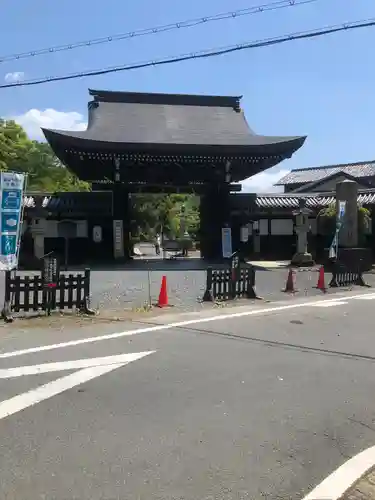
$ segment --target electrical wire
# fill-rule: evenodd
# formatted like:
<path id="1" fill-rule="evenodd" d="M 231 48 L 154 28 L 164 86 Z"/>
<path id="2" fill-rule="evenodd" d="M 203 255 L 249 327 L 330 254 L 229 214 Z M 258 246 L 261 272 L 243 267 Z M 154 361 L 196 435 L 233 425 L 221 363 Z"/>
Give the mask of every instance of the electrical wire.
<path id="1" fill-rule="evenodd" d="M 50 54 L 108 43 L 144 36 L 159 34 L 165 32 L 197 26 L 203 24 L 229 19 L 233 19 L 241 17 L 260 13 L 275 10 L 313 3 L 319 0 L 279 0 L 273 2 L 248 8 L 197 18 L 186 20 L 179 22 L 118 34 L 82 41 L 24 52 L 2 56 L 0 56 L 0 63 L 40 56 Z"/>
<path id="2" fill-rule="evenodd" d="M 59 76 L 45 77 L 8 84 L 0 85 L 0 89 L 15 87 L 20 87 L 38 85 L 51 82 L 70 80 L 91 76 L 95 76 L 150 67 L 165 65 L 191 60 L 195 60 L 213 57 L 249 49 L 259 48 L 304 39 L 315 38 L 334 33 L 375 26 L 375 18 L 365 20 L 349 22 L 343 24 L 325 27 L 308 31 L 297 32 L 282 36 L 266 39 L 213 49 L 208 49 L 186 54 L 182 54 L 177 56 L 146 61 L 147 62 L 130 63 L 124 65 Z"/>

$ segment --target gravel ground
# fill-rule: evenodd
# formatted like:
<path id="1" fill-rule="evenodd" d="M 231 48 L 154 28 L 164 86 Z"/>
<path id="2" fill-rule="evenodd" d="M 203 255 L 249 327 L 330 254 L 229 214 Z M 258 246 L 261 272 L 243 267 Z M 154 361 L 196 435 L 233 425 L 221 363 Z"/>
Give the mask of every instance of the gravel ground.
<path id="1" fill-rule="evenodd" d="M 141 249 L 143 257 L 116 268 L 100 269 L 93 269 L 91 273 L 91 307 L 106 315 L 118 316 L 127 312 L 142 309 L 150 302 L 156 305 L 158 298 L 162 276 L 167 275 L 168 298 L 171 305 L 181 311 L 193 311 L 202 309 L 201 299 L 205 290 L 206 280 L 206 268 L 207 264 L 199 259 L 193 254 L 190 259 L 180 260 L 166 260 L 156 259 L 153 247 L 144 245 Z M 315 288 L 318 278 L 318 269 L 296 271 L 295 279 L 297 291 L 294 295 L 282 292 L 285 287 L 289 270 L 285 268 L 267 269 L 261 268 L 256 270 L 256 291 L 259 296 L 269 301 L 290 300 L 297 296 L 319 296 L 323 293 Z M 375 275 L 369 273 L 365 278 L 370 285 L 375 285 Z M 0 284 L 0 294 L 4 297 L 4 280 Z M 327 287 L 331 277 L 331 273 L 326 273 L 325 280 Z M 334 293 L 336 289 L 329 289 L 326 293 Z M 69 272 L 77 271 L 73 269 Z"/>

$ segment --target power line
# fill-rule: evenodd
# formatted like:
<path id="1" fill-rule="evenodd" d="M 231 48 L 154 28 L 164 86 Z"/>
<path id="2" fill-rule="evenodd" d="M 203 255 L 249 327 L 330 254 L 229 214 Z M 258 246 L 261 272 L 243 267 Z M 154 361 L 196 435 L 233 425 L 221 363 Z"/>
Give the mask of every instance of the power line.
<path id="1" fill-rule="evenodd" d="M 280 44 L 286 42 L 319 37 L 333 33 L 375 26 L 375 18 L 365 20 L 350 22 L 343 24 L 325 27 L 313 30 L 293 33 L 287 35 L 229 46 L 213 49 L 208 49 L 186 54 L 182 54 L 174 57 L 151 60 L 145 62 L 131 63 L 119 66 L 93 70 L 79 73 L 75 73 L 59 76 L 45 77 L 37 79 L 26 80 L 21 82 L 0 85 L 0 89 L 14 87 L 32 86 L 52 82 L 69 80 L 91 76 L 95 76 L 118 72 L 133 70 L 155 66 L 153 67 L 196 59 L 200 59 L 218 56 L 234 52 Z"/>
<path id="2" fill-rule="evenodd" d="M 45 48 L 14 54 L 0 56 L 0 63 L 29 58 L 86 47 L 94 46 L 102 44 L 144 36 L 159 34 L 165 32 L 193 27 L 203 24 L 229 19 L 233 19 L 241 17 L 260 13 L 275 10 L 313 3 L 319 0 L 279 0 L 274 2 L 243 9 L 197 18 L 150 28 L 147 28 L 120 34 L 111 35 L 104 37 Z"/>

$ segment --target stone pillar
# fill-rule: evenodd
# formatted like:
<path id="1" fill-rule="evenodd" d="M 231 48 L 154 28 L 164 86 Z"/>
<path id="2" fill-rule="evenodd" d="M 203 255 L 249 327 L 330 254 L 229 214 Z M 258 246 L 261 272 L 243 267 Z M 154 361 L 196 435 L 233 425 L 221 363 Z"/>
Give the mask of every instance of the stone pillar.
<path id="1" fill-rule="evenodd" d="M 349 180 L 345 180 L 336 184 L 336 206 L 337 214 L 339 214 L 339 209 L 340 201 L 344 201 L 346 203 L 345 208 L 345 213 L 343 219 L 341 220 L 342 224 L 339 234 L 339 246 L 346 248 L 356 248 L 358 245 L 358 209 L 357 205 L 358 187 L 357 182 Z"/>

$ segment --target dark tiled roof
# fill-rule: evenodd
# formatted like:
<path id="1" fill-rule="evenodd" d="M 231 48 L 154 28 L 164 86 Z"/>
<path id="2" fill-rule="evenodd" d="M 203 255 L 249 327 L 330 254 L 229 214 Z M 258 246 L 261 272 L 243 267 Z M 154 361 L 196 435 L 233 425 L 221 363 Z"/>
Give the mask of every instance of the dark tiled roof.
<path id="1" fill-rule="evenodd" d="M 129 144 L 193 145 L 200 146 L 259 146 L 283 144 L 295 141 L 299 148 L 304 142 L 304 137 L 263 136 L 255 134 L 249 127 L 240 106 L 240 97 L 203 96 L 193 95 L 155 94 L 97 91 L 90 91 L 95 100 L 89 104 L 89 121 L 87 130 L 74 132 L 42 129 L 48 141 L 63 141 L 67 137 L 105 143 Z"/>
<path id="2" fill-rule="evenodd" d="M 297 169 L 293 170 L 288 174 L 279 180 L 276 185 L 279 186 L 291 184 L 308 183 L 322 180 L 335 174 L 341 172 L 343 172 L 355 178 L 368 177 L 375 176 L 375 161 L 370 162 L 365 162 L 346 164 L 308 168 L 304 169 Z"/>
<path id="3" fill-rule="evenodd" d="M 319 208 L 328 206 L 336 201 L 335 195 L 333 193 L 325 196 L 319 195 L 294 196 L 286 194 L 274 195 L 258 195 L 255 201 L 256 205 L 260 208 L 298 208 L 300 199 L 302 198 L 306 200 L 306 206 L 309 208 Z M 370 205 L 375 204 L 375 190 L 369 191 L 358 194 L 358 203 L 362 205 Z"/>

